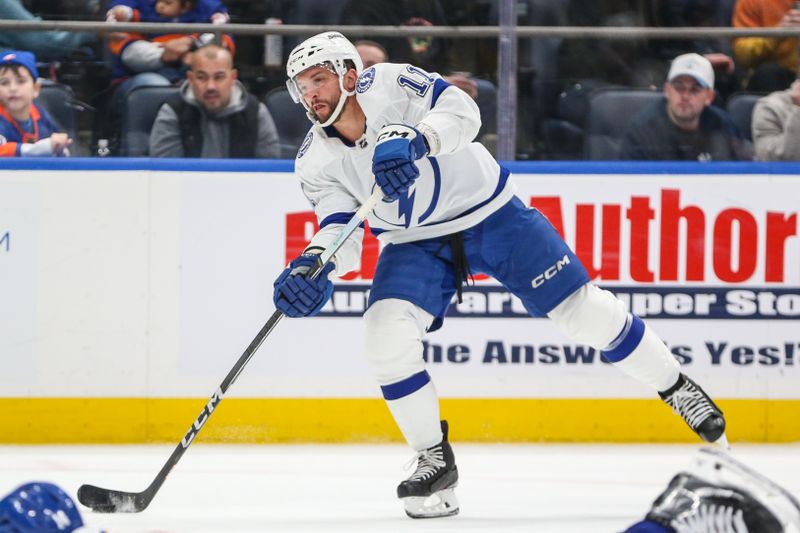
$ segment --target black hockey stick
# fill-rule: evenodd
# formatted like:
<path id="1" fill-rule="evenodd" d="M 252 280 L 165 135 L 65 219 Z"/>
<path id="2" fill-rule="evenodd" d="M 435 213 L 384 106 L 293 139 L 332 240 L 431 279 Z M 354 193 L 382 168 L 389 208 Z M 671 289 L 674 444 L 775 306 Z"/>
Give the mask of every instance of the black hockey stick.
<path id="1" fill-rule="evenodd" d="M 233 384 L 260 346 L 284 315 L 276 310 L 261 329 L 229 372 L 219 387 L 210 398 L 194 422 L 149 486 L 142 492 L 134 493 L 102 488 L 91 485 L 82 485 L 77 492 L 78 499 L 82 504 L 97 512 L 113 513 L 120 512 L 140 512 L 147 508 L 171 471 L 183 455 L 224 397 L 229 388 Z M 378 187 L 359 209 L 331 244 L 319 257 L 317 264 L 309 275 L 314 278 L 322 268 L 363 221 L 382 197 L 381 191 Z"/>

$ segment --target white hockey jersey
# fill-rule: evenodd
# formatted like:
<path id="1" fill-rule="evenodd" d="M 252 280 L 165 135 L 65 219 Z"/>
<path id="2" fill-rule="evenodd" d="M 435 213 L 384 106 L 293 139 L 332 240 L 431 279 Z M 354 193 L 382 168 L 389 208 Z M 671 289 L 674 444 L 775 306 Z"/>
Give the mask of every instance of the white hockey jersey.
<path id="1" fill-rule="evenodd" d="M 472 141 L 480 128 L 480 115 L 476 104 L 466 93 L 448 84 L 437 74 L 431 74 L 412 65 L 384 63 L 373 66 L 361 73 L 356 86 L 356 98 L 366 117 L 366 128 L 363 136 L 353 144 L 340 137 L 333 126 L 311 128 L 297 154 L 295 169 L 304 193 L 314 207 L 321 227 L 309 246 L 326 248 L 362 203 L 370 196 L 376 184 L 371 170 L 373 153 L 378 132 L 386 125 L 400 123 L 414 126 L 426 136 L 431 150 L 429 156 L 416 161 L 421 174 L 406 195 L 391 203 L 379 203 L 367 220 L 370 228 L 383 243 L 403 243 L 450 234 L 474 226 L 508 201 L 514 193 L 508 174 L 482 145 Z M 357 230 L 335 255 L 336 274 L 340 276 L 359 267 L 363 230 Z"/>

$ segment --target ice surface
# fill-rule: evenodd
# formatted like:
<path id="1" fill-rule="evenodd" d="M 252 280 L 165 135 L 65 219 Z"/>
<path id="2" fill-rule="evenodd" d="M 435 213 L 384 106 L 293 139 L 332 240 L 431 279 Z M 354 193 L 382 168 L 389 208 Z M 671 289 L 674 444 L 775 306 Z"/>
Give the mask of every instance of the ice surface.
<path id="1" fill-rule="evenodd" d="M 397 483 L 409 474 L 401 469 L 412 455 L 406 447 L 398 445 L 304 445 L 224 446 L 196 444 L 183 457 L 147 510 L 139 514 L 96 514 L 80 506 L 87 525 L 106 528 L 110 533 L 424 532 L 495 533 L 508 532 L 579 533 L 616 533 L 643 516 L 655 496 L 664 488 L 673 474 L 687 465 L 697 446 L 677 445 L 478 445 L 453 443 L 461 478 L 457 492 L 462 512 L 456 517 L 420 521 L 407 518 L 394 494 Z M 23 482 L 38 480 L 54 481 L 74 496 L 80 484 L 89 483 L 109 488 L 137 492 L 145 489 L 172 451 L 172 446 L 0 446 L 0 491 L 4 494 Z M 734 445 L 733 455 L 800 495 L 800 445 Z"/>

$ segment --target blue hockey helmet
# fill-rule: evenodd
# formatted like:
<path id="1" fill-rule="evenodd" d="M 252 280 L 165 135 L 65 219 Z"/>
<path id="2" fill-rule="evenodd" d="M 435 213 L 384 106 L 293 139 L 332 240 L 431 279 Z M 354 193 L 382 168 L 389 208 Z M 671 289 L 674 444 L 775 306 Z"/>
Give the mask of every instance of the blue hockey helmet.
<path id="1" fill-rule="evenodd" d="M 31 482 L 18 487 L 0 501 L 0 533 L 67 533 L 87 530 L 83 528 L 83 521 L 73 499 L 55 484 L 44 482 Z"/>

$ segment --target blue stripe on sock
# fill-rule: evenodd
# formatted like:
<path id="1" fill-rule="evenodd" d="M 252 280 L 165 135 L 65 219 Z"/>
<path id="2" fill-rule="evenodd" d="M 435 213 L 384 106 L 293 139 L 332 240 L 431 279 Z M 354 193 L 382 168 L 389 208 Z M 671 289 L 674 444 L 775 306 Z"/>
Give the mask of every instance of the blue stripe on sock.
<path id="1" fill-rule="evenodd" d="M 394 400 L 402 398 L 415 392 L 430 382 L 430 377 L 426 370 L 422 371 L 396 383 L 380 386 L 385 400 Z"/>
<path id="2" fill-rule="evenodd" d="M 618 347 L 619 345 L 624 339 L 628 334 L 632 325 L 634 315 L 627 313 L 625 323 L 619 334 L 614 338 L 609 345 L 604 348 L 605 351 L 610 351 Z"/>
<path id="3" fill-rule="evenodd" d="M 631 314 L 632 320 L 629 329 L 627 327 L 623 329 L 623 333 L 609 345 L 609 349 L 602 352 L 606 359 L 611 362 L 617 362 L 623 360 L 634 351 L 641 341 L 645 328 L 644 322 L 637 316 Z"/>

